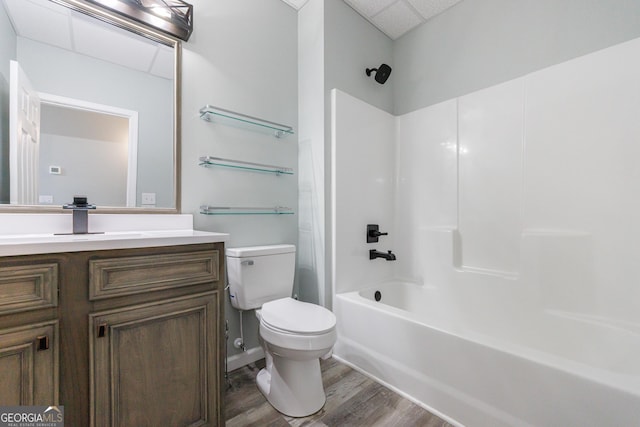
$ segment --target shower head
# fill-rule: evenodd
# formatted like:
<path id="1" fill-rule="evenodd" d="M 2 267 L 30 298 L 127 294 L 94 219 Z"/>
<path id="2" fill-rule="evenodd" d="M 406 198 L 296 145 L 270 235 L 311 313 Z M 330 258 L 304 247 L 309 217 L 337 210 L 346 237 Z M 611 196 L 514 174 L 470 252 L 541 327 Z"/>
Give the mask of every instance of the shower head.
<path id="1" fill-rule="evenodd" d="M 383 63 L 377 68 L 370 68 L 372 69 L 367 68 L 366 71 L 367 76 L 371 76 L 371 73 L 375 71 L 376 72 L 375 77 L 376 82 L 383 84 L 386 82 L 392 70 L 389 65 Z"/>

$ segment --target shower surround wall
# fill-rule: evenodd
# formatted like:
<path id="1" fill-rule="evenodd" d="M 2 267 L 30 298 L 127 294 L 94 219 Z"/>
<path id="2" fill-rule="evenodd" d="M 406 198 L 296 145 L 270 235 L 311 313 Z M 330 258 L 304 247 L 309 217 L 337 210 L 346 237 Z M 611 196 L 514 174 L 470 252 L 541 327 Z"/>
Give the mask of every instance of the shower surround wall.
<path id="1" fill-rule="evenodd" d="M 350 343 L 362 338 L 349 335 L 354 318 L 342 314 L 341 294 L 369 288 L 377 283 L 401 278 L 421 284 L 439 296 L 444 312 L 460 313 L 443 331 L 458 337 L 472 336 L 481 347 L 512 348 L 517 344 L 530 359 L 547 366 L 562 366 L 567 359 L 593 384 L 608 384 L 628 397 L 640 400 L 640 387 L 632 373 L 637 373 L 635 344 L 640 338 L 639 240 L 640 180 L 638 136 L 640 132 L 640 39 L 636 39 L 395 118 L 338 90 L 333 92 L 333 223 L 333 279 L 339 328 L 336 355 L 362 368 L 378 366 L 371 374 L 409 394 L 383 367 L 383 360 L 359 360 Z M 569 402 L 557 414 L 537 416 L 520 407 L 536 407 L 530 396 L 518 400 L 517 389 L 508 385 L 519 373 L 497 368 L 497 378 L 485 385 L 491 396 L 503 389 L 505 407 L 494 406 L 506 426 L 515 421 L 534 425 L 555 420 L 586 422 Z M 634 409 L 610 398 L 599 401 L 587 410 L 594 418 L 591 423 L 633 419 Z M 391 235 L 374 246 L 364 241 L 366 223 L 380 223 Z M 566 335 L 571 323 L 586 329 L 611 330 L 611 337 L 594 332 L 592 345 L 586 346 L 578 336 Z M 466 409 L 433 408 L 462 423 L 485 426 Z M 368 249 L 395 250 L 397 262 L 368 261 Z M 490 408 L 497 404 L 481 394 L 474 397 L 476 408 Z M 443 400 L 428 394 L 414 397 L 429 407 Z M 407 339 L 406 353 L 422 348 Z M 553 317 L 560 327 L 544 329 Z M 532 328 L 520 329 L 532 320 Z"/>

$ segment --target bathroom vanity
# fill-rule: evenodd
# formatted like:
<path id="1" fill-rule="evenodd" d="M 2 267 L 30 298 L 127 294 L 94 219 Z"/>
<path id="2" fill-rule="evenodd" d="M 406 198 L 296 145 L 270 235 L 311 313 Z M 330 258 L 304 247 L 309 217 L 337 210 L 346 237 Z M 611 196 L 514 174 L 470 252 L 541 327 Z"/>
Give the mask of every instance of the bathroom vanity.
<path id="1" fill-rule="evenodd" d="M 0 236 L 0 376 L 3 380 L 0 389 L 0 405 L 63 405 L 66 425 L 75 426 L 185 426 L 189 425 L 222 426 L 222 387 L 224 367 L 224 244 L 227 234 L 198 232 L 191 230 L 165 230 L 78 236 L 31 235 L 27 236 Z"/>

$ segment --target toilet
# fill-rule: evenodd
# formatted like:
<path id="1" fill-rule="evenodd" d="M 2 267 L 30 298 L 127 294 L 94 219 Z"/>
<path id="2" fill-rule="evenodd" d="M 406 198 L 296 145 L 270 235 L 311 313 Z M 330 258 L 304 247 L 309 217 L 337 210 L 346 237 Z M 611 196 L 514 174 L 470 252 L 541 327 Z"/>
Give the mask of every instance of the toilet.
<path id="1" fill-rule="evenodd" d="M 295 245 L 270 245 L 250 247 L 227 248 L 226 253 L 230 298 L 232 306 L 240 310 L 256 309 L 256 314 L 260 321 L 260 336 L 265 352 L 266 367 L 259 372 L 256 379 L 258 388 L 274 408 L 283 414 L 294 417 L 304 417 L 319 411 L 324 405 L 326 399 L 322 383 L 319 359 L 330 357 L 336 340 L 336 318 L 332 312 L 320 306 L 295 300 L 291 296 L 293 288 L 295 268 Z"/>

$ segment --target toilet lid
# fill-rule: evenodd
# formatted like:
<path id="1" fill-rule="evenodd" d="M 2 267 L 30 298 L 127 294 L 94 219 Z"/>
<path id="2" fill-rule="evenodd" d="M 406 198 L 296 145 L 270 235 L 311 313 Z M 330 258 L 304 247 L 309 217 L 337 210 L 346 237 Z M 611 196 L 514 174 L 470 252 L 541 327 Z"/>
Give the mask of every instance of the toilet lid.
<path id="1" fill-rule="evenodd" d="M 265 324 L 274 328 L 293 333 L 312 335 L 321 334 L 329 331 L 335 327 L 336 321 L 335 315 L 327 309 L 318 305 L 298 301 L 291 298 L 284 298 L 268 302 L 262 305 L 261 314 L 261 319 Z"/>

